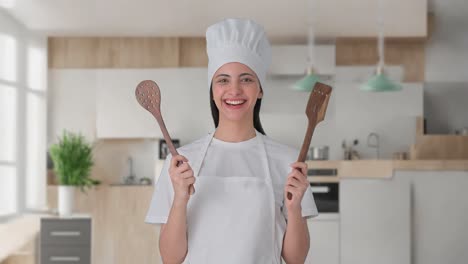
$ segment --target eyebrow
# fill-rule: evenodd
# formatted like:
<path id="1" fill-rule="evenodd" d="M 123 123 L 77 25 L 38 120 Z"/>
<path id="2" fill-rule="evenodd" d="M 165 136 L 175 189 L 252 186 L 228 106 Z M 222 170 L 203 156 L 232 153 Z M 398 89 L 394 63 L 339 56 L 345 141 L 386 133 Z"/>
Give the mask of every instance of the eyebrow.
<path id="1" fill-rule="evenodd" d="M 215 78 L 223 76 L 226 77 L 231 77 L 230 75 L 226 74 L 218 74 Z M 247 75 L 254 77 L 252 74 L 248 73 L 243 73 L 238 76 L 241 77 Z"/>

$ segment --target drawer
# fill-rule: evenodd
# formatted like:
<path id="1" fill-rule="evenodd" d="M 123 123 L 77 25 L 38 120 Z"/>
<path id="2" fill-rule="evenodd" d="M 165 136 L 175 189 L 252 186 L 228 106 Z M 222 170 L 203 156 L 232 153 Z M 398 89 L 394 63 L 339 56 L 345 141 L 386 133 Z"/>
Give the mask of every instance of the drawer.
<path id="1" fill-rule="evenodd" d="M 40 264 L 90 264 L 91 262 L 90 246 L 44 246 L 44 244 L 41 248 L 41 254 L 40 258 L 41 260 Z"/>
<path id="2" fill-rule="evenodd" d="M 41 244 L 46 245 L 90 245 L 91 241 L 91 219 L 41 219 Z"/>

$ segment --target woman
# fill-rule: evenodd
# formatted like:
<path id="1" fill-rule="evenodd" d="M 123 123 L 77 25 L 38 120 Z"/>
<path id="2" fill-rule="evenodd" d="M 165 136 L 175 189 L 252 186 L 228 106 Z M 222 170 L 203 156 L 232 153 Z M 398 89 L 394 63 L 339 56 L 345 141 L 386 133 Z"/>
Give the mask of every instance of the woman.
<path id="1" fill-rule="evenodd" d="M 251 20 L 227 19 L 208 27 L 206 34 L 208 59 L 208 79 L 212 114 L 216 129 L 204 137 L 178 149 L 180 155 L 167 157 L 155 189 L 146 222 L 162 224 L 160 236 L 160 251 L 164 263 L 218 264 L 222 263 L 251 264 L 262 264 L 281 263 L 281 256 L 288 263 L 304 263 L 309 247 L 309 238 L 306 218 L 318 215 L 312 193 L 306 177 L 307 165 L 302 162 L 295 162 L 299 151 L 274 141 L 266 136 L 260 122 L 259 115 L 266 73 L 271 60 L 270 44 L 262 27 Z M 189 194 L 189 184 L 194 184 L 195 194 Z M 292 199 L 287 198 L 287 192 L 292 193 Z M 184 162 L 179 166 L 175 165 L 180 161 Z"/>

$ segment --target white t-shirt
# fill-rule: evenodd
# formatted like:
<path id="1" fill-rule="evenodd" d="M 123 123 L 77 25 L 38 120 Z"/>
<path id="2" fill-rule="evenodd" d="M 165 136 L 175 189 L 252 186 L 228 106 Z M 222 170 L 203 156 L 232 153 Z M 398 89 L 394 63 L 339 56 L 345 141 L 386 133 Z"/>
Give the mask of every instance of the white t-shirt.
<path id="1" fill-rule="evenodd" d="M 226 177 L 233 176 L 257 177 L 265 177 L 261 158 L 263 154 L 262 146 L 257 143 L 257 138 L 253 138 L 242 142 L 235 143 L 222 141 L 213 137 L 211 143 L 208 148 L 202 167 L 200 168 L 199 177 L 208 176 Z M 275 217 L 276 221 L 275 225 L 277 237 L 276 243 L 280 253 L 281 251 L 284 233 L 286 229 L 287 217 L 287 211 L 283 203 L 284 197 L 284 189 L 287 177 L 292 168 L 289 165 L 297 160 L 299 151 L 286 145 L 281 144 L 274 141 L 267 136 L 259 134 L 257 136 L 262 136 L 266 149 L 274 191 L 276 204 Z M 147 223 L 159 224 L 166 223 L 172 204 L 174 193 L 168 170 L 168 168 L 172 157 L 169 153 L 164 163 L 160 177 L 156 183 L 151 203 L 145 221 Z M 193 164 L 200 155 L 202 145 L 205 138 L 203 138 L 184 146 L 178 149 L 179 154 L 185 156 L 189 161 L 189 165 L 194 169 Z M 303 217 L 310 218 L 318 215 L 317 209 L 310 185 L 303 197 L 301 204 Z"/>

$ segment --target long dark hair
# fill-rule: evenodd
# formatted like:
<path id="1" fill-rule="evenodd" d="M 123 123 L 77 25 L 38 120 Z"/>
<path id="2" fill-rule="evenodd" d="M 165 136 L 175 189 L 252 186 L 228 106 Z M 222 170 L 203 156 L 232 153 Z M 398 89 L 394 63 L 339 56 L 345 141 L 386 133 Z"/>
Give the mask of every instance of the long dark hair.
<path id="1" fill-rule="evenodd" d="M 262 99 L 260 98 L 259 100 L 258 98 L 254 107 L 254 114 L 253 112 L 254 117 L 253 120 L 254 128 L 258 131 L 264 135 L 266 135 L 263 128 L 261 124 L 260 117 L 259 115 L 261 106 Z M 217 128 L 219 123 L 219 111 L 213 99 L 212 85 L 210 85 L 210 106 L 215 128 Z M 263 91 L 260 85 L 261 92 L 262 91 L 263 93 Z"/>

